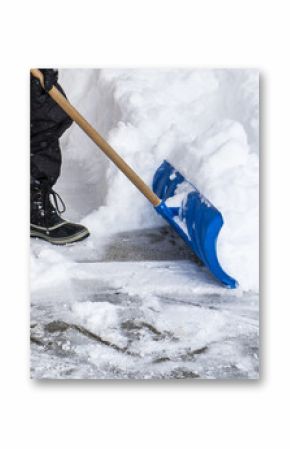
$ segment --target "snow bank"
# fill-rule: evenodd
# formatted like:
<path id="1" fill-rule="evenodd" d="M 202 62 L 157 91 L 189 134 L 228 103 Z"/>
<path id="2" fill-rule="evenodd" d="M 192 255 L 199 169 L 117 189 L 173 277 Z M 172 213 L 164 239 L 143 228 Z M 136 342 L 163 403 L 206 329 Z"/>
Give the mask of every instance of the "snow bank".
<path id="1" fill-rule="evenodd" d="M 225 222 L 218 244 L 218 254 L 224 269 L 239 280 L 242 290 L 258 290 L 258 173 L 259 167 L 258 154 L 258 73 L 253 70 L 65 70 L 61 71 L 61 81 L 70 99 L 147 183 L 151 184 L 154 172 L 165 158 L 185 175 L 222 212 Z M 71 200 L 72 210 L 81 210 L 85 222 L 95 237 L 106 233 L 153 226 L 163 223 L 152 207 L 126 178 L 98 151 L 81 130 L 74 125 L 63 138 L 64 160 L 64 172 L 60 185 L 63 192 L 70 186 L 79 191 Z M 76 174 L 79 180 L 78 186 L 72 173 Z M 84 209 L 84 203 L 90 205 Z"/>

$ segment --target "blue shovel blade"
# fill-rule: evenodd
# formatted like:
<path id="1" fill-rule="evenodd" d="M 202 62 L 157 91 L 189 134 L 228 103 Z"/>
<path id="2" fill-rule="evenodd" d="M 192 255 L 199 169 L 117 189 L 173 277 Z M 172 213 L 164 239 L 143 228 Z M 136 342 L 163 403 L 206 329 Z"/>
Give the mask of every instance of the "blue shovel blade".
<path id="1" fill-rule="evenodd" d="M 224 271 L 219 263 L 217 256 L 216 244 L 218 235 L 223 224 L 223 218 L 221 214 L 198 190 L 194 185 L 190 183 L 168 162 L 164 161 L 155 173 L 153 181 L 153 191 L 162 201 L 155 209 L 183 239 L 190 247 L 196 255 L 209 270 L 215 278 L 228 288 L 237 288 L 238 282 Z M 178 204 L 178 198 L 177 194 L 181 191 L 186 192 L 178 205 L 174 199 L 174 194 Z"/>

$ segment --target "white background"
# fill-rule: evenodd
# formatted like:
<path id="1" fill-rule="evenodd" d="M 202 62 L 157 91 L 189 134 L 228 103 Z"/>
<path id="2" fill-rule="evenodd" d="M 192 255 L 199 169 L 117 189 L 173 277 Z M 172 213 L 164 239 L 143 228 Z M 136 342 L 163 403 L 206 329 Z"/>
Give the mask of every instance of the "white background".
<path id="1" fill-rule="evenodd" d="M 213 448 L 278 447 L 289 447 L 289 345 L 290 295 L 287 287 L 289 243 L 289 174 L 290 129 L 289 98 L 289 45 L 290 39 L 288 1 L 208 1 L 128 1 L 62 1 L 46 0 L 42 1 L 11 1 L 1 8 L 1 104 L 1 177 L 1 340 L 1 426 L 0 443 L 3 448 L 27 447 L 32 448 L 169 448 L 184 447 Z M 152 382 L 37 382 L 29 380 L 29 342 L 28 338 L 29 302 L 28 284 L 29 136 L 29 70 L 31 66 L 41 67 L 148 66 L 239 67 L 257 67 L 261 70 L 262 153 L 261 186 L 261 249 L 262 311 L 261 322 L 262 364 L 261 381 L 235 382 L 194 381 Z"/>

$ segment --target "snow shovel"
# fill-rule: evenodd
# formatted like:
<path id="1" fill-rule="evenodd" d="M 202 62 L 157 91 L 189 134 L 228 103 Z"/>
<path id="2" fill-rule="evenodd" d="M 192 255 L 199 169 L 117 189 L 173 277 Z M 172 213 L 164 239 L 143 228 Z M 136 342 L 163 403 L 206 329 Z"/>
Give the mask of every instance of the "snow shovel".
<path id="1" fill-rule="evenodd" d="M 216 247 L 217 238 L 224 221 L 221 214 L 198 190 L 194 185 L 190 183 L 165 160 L 155 173 L 153 181 L 153 190 L 151 190 L 133 170 L 115 151 L 105 140 L 68 101 L 54 85 L 48 93 L 54 100 L 82 129 L 111 160 L 129 179 L 150 202 L 154 207 L 157 213 L 159 213 L 189 246 L 196 255 L 218 281 L 228 288 L 236 288 L 238 285 L 237 281 L 226 273 L 219 264 Z M 37 68 L 30 71 L 40 82 L 44 87 L 43 75 Z"/>

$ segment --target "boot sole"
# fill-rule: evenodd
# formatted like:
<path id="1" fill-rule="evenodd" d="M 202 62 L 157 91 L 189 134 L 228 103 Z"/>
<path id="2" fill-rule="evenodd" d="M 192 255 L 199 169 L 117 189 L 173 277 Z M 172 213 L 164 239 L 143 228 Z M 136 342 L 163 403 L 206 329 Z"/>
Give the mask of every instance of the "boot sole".
<path id="1" fill-rule="evenodd" d="M 65 245 L 81 241 L 88 237 L 90 235 L 89 231 L 85 230 L 82 231 L 68 238 L 54 238 L 43 234 L 34 230 L 30 232 L 30 237 L 35 238 L 39 238 L 44 240 L 52 244 L 57 245 Z"/>

